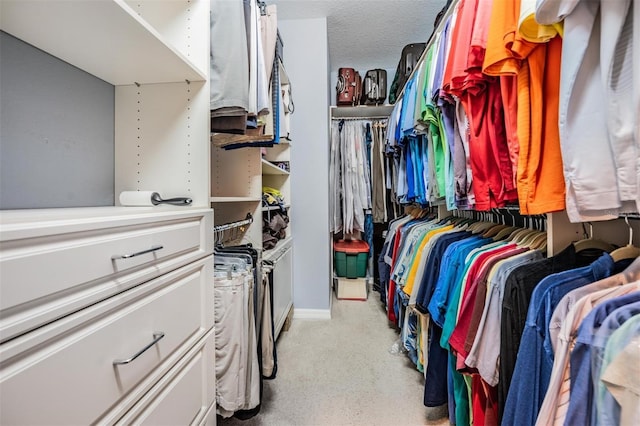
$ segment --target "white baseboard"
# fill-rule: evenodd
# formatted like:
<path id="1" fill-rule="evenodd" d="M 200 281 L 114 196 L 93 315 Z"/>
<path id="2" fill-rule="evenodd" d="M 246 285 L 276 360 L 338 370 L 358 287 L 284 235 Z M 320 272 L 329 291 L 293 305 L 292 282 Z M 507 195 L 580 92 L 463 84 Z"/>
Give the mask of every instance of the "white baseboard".
<path id="1" fill-rule="evenodd" d="M 331 309 L 302 309 L 294 308 L 294 312 L 293 319 L 308 319 L 327 320 L 331 319 Z"/>

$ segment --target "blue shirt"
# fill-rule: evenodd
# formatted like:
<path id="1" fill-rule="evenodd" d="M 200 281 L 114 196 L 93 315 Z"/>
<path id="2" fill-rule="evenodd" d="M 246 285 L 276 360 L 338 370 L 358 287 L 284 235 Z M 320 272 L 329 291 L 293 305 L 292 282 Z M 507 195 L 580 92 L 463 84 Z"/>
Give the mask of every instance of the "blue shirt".
<path id="1" fill-rule="evenodd" d="M 401 138 L 410 135 L 414 134 L 414 114 L 416 102 L 417 91 L 415 81 L 416 73 L 407 83 L 402 103 L 401 126 L 402 129 Z"/>
<path id="2" fill-rule="evenodd" d="M 429 255 L 423 276 L 422 277 L 416 301 L 416 308 L 423 313 L 428 313 L 428 306 L 437 282 L 438 276 L 446 250 L 452 243 L 465 239 L 472 235 L 470 231 L 459 231 L 444 235 L 440 237 L 433 247 Z"/>
<path id="3" fill-rule="evenodd" d="M 406 180 L 407 184 L 406 201 L 411 203 L 415 198 L 415 177 L 413 157 L 413 153 L 411 149 L 410 143 L 410 137 L 405 138 L 406 143 L 404 149 L 406 168 Z"/>
<path id="4" fill-rule="evenodd" d="M 415 194 L 414 201 L 421 204 L 426 204 L 426 190 L 423 179 L 423 165 L 421 147 L 421 137 L 417 136 L 411 136 L 409 139 L 409 146 L 412 152 L 412 156 L 414 175 L 413 174 L 414 180 Z"/>
<path id="5" fill-rule="evenodd" d="M 428 189 L 429 187 L 429 178 L 430 172 L 429 168 L 428 147 L 427 135 L 419 135 L 420 141 L 420 146 L 422 161 L 421 161 L 423 169 L 422 179 L 424 183 L 424 203 L 428 203 L 429 199 Z"/>
<path id="6" fill-rule="evenodd" d="M 464 272 L 465 258 L 473 249 L 484 245 L 493 240 L 489 238 L 483 238 L 478 236 L 474 236 L 467 239 L 451 244 L 445 253 L 446 258 L 449 251 L 451 261 L 444 261 L 442 265 L 434 293 L 428 306 L 428 309 L 432 320 L 441 327 L 444 325 L 446 311 L 451 299 L 454 287 L 456 282 L 460 281 Z"/>
<path id="7" fill-rule="evenodd" d="M 519 349 L 514 372 L 505 405 L 502 421 L 503 426 L 520 425 L 535 425 L 536 419 L 549 384 L 553 363 L 553 352 L 548 352 L 552 347 L 545 348 L 545 339 L 548 339 L 548 327 L 553 311 L 563 296 L 574 289 L 610 276 L 614 268 L 614 262 L 610 255 L 606 253 L 588 266 L 551 275 L 543 279 L 534 289 L 527 314 L 527 318 Z"/>
<path id="8" fill-rule="evenodd" d="M 589 425 L 594 409 L 593 401 L 594 395 L 594 384 L 591 373 L 591 359 L 593 335 L 610 316 L 618 326 L 632 316 L 640 313 L 640 292 L 635 292 L 630 294 L 608 300 L 596 306 L 583 320 L 578 329 L 574 348 L 570 355 L 570 398 L 569 405 L 565 420 L 565 425 Z"/>
<path id="9" fill-rule="evenodd" d="M 398 140 L 397 133 L 399 117 L 401 110 L 402 103 L 396 103 L 388 121 L 387 136 L 386 138 L 388 143 L 385 144 L 385 153 L 389 154 L 393 153 L 393 147 L 398 144 Z"/>

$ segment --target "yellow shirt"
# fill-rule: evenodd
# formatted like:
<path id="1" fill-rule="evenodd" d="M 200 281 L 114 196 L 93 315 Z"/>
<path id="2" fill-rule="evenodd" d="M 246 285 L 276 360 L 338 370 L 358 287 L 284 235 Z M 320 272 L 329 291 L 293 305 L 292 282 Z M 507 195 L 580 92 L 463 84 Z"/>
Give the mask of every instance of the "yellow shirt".
<path id="1" fill-rule="evenodd" d="M 447 231 L 453 229 L 454 225 L 447 225 L 442 227 L 429 231 L 425 236 L 416 251 L 416 255 L 410 269 L 409 273 L 407 277 L 406 284 L 403 289 L 404 293 L 411 296 L 413 288 L 416 272 L 421 262 L 414 260 L 416 259 L 420 259 L 423 250 L 426 245 L 433 236 Z"/>

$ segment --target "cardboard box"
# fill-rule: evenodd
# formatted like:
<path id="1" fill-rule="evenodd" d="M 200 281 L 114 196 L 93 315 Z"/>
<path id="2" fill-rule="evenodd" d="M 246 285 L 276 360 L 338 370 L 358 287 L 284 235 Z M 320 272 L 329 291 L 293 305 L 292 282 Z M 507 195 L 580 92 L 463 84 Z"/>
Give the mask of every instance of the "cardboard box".
<path id="1" fill-rule="evenodd" d="M 337 277 L 335 284 L 335 289 L 338 299 L 345 300 L 367 300 L 368 290 L 366 278 L 347 278 Z"/>

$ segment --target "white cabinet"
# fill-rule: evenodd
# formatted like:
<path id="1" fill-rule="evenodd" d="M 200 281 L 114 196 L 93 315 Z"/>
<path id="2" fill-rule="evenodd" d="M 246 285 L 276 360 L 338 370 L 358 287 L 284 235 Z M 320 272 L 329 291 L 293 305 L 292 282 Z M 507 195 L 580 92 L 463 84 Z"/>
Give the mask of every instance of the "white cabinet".
<path id="1" fill-rule="evenodd" d="M 66 424 L 111 423 L 127 413 L 144 395 L 146 399 L 165 398 L 148 391 L 157 387 L 160 393 L 165 387 L 157 386 L 176 365 L 188 364 L 187 354 L 197 350 L 200 368 L 205 373 L 214 367 L 212 333 L 214 321 L 212 271 L 213 266 L 212 241 L 207 230 L 211 228 L 213 220 L 211 209 L 183 211 L 150 212 L 152 208 L 116 209 L 78 209 L 94 215 L 101 210 L 103 217 L 87 215 L 84 220 L 53 219 L 62 212 L 56 211 L 42 219 L 8 225 L 0 230 L 2 275 L 2 297 L 14 303 L 0 311 L 3 328 L 11 332 L 0 346 L 0 424 Z M 127 259 L 113 259 L 110 271 L 94 267 L 113 251 L 112 240 L 100 237 L 112 233 L 114 241 L 123 240 L 121 248 L 130 254 L 139 249 L 138 232 L 148 230 L 171 246 L 171 240 L 189 242 L 186 249 L 159 256 L 160 249 Z M 203 375 L 200 383 L 192 389 L 194 411 L 191 418 L 204 414 L 214 401 L 215 375 Z M 20 251 L 37 257 L 30 269 L 46 274 L 50 265 L 55 270 L 56 292 L 47 286 L 43 277 L 31 282 L 22 277 L 33 272 L 25 268 L 4 268 L 4 264 L 12 265 Z M 55 242 L 76 255 L 88 247 L 79 263 L 56 257 L 57 251 L 42 247 L 41 241 Z M 138 267 L 119 269 L 119 260 L 134 260 L 141 257 Z M 90 271 L 99 271 L 101 276 L 75 274 L 85 263 Z M 31 284 L 30 300 L 20 303 L 24 287 Z M 177 226 L 172 235 L 156 229 Z M 40 231 L 40 237 L 30 238 L 35 229 Z M 82 283 L 78 277 L 88 279 Z"/>
<path id="2" fill-rule="evenodd" d="M 205 339 L 198 344 L 161 380 L 156 385 L 153 390 L 144 396 L 139 403 L 118 420 L 117 424 L 143 424 L 155 426 L 165 425 L 169 426 L 193 424 L 211 425 L 215 424 L 216 414 L 214 407 L 207 405 L 215 394 L 207 384 L 215 380 L 215 369 L 213 364 L 207 361 L 213 356 L 214 346 L 213 342 L 214 334 L 212 329 Z"/>
<path id="3" fill-rule="evenodd" d="M 292 274 L 293 266 L 293 262 L 292 239 L 287 239 L 264 258 L 273 264 L 273 303 L 272 310 L 274 319 L 275 337 L 278 337 L 293 306 L 293 278 Z"/>
<path id="4" fill-rule="evenodd" d="M 0 313 L 0 343 L 64 316 L 74 311 L 133 287 L 159 275 L 190 263 L 212 253 L 213 243 L 209 237 L 213 224 L 211 212 L 205 209 L 169 210 L 160 215 L 154 208 L 114 208 L 34 210 L 32 216 L 39 212 L 40 220 L 23 223 L 10 223 L 24 216 L 23 212 L 9 211 L 0 212 L 0 219 L 3 225 L 0 234 L 1 247 L 0 256 Z M 88 217 L 83 224 L 79 218 L 68 217 L 83 211 Z M 95 220 L 102 215 L 103 220 Z"/>
<path id="5" fill-rule="evenodd" d="M 114 143 L 115 171 L 112 184 L 116 195 L 125 190 L 154 190 L 166 198 L 186 195 L 194 200 L 192 206 L 125 207 L 121 206 L 0 211 L 0 424 L 174 423 L 215 424 L 215 351 L 213 327 L 213 215 L 210 202 L 209 75 L 209 0 L 137 0 L 66 1 L 4 0 L 0 3 L 0 29 L 86 72 L 115 86 Z M 113 364 L 141 353 L 127 364 Z M 19 160 L 28 168 L 29 157 Z"/>

